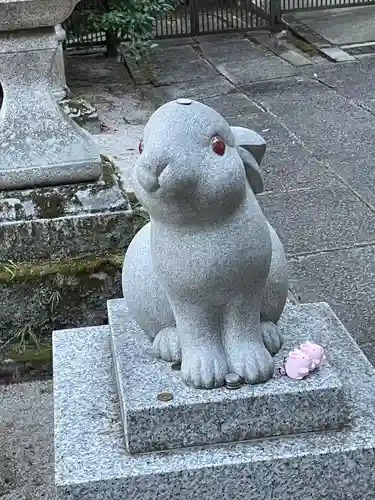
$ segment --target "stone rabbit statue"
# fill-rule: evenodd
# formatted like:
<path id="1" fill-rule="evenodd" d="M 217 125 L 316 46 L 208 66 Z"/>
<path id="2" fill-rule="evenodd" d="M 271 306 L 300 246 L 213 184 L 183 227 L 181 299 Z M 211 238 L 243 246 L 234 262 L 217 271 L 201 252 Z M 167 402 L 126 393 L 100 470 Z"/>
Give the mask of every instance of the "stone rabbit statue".
<path id="1" fill-rule="evenodd" d="M 232 127 L 214 110 L 198 102 L 182 99 L 167 103 L 157 110 L 146 125 L 140 149 L 141 154 L 135 165 L 133 184 L 136 197 L 149 212 L 151 220 L 133 239 L 125 256 L 123 271 L 123 291 L 130 313 L 140 326 L 152 338 L 154 354 L 167 361 L 181 360 L 181 376 L 187 384 L 196 388 L 215 388 L 223 385 L 226 374 L 236 372 L 247 383 L 254 384 L 267 381 L 274 374 L 273 356 L 281 348 L 282 338 L 276 324 L 284 308 L 288 289 L 285 255 L 280 240 L 265 219 L 254 194 L 263 190 L 259 165 L 265 151 L 265 143 L 259 135 L 247 129 Z"/>

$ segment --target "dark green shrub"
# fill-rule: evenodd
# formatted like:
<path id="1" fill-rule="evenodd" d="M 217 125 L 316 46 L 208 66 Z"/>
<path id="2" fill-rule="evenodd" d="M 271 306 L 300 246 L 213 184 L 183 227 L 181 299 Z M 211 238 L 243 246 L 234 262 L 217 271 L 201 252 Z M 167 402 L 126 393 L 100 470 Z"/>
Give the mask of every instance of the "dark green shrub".
<path id="1" fill-rule="evenodd" d="M 157 47 L 153 39 L 153 35 L 155 20 L 156 16 L 164 16 L 171 12 L 177 4 L 179 0 L 105 0 L 101 7 L 88 12 L 88 26 L 91 32 L 105 32 L 109 49 L 116 50 L 120 44 L 125 52 L 132 57 L 139 59 L 147 57 L 152 50 Z"/>

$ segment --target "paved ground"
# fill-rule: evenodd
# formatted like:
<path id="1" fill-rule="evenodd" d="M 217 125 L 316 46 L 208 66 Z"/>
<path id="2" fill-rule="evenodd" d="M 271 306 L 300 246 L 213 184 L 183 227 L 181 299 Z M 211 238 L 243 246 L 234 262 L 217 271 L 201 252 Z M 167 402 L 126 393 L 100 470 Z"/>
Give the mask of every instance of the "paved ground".
<path id="1" fill-rule="evenodd" d="M 293 17 L 303 23 L 311 29 L 336 45 L 343 45 L 366 42 L 375 41 L 375 5 L 370 6 L 364 6 L 352 8 L 343 8 L 324 10 L 320 10 L 305 12 L 305 11 L 293 13 Z M 321 5 L 320 1 L 317 5 Z"/>
<path id="2" fill-rule="evenodd" d="M 52 396 L 52 381 L 28 383 L 6 387 L 0 385 L 0 500 L 53 500 L 54 496 L 53 479 L 53 419 Z"/>
<path id="3" fill-rule="evenodd" d="M 259 198 L 266 214 L 284 241 L 290 265 L 290 286 L 293 293 L 303 302 L 324 300 L 329 302 L 374 364 L 375 360 L 374 326 L 375 322 L 375 196 L 374 192 L 375 170 L 375 58 L 344 64 L 323 63 L 297 68 L 280 59 L 272 53 L 241 38 L 214 38 L 194 47 L 174 45 L 166 49 L 154 60 L 152 71 L 134 73 L 137 86 L 119 63 L 99 57 L 73 57 L 68 64 L 68 79 L 72 90 L 93 102 L 97 107 L 103 123 L 102 130 L 96 137 L 103 153 L 112 154 L 120 167 L 124 181 L 129 187 L 129 167 L 134 160 L 144 124 L 155 108 L 167 100 L 183 95 L 202 100 L 222 113 L 231 124 L 248 126 L 258 131 L 267 139 L 268 149 L 263 168 L 267 191 Z M 52 499 L 52 403 L 50 383 L 31 383 L 0 390 L 0 500 L 29 500 Z"/>

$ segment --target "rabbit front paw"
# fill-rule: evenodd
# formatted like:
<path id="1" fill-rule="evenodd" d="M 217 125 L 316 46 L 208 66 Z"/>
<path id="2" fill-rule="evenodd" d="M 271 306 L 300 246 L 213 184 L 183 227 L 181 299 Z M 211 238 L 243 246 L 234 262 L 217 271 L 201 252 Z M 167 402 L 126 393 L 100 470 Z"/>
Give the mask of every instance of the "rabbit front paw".
<path id="1" fill-rule="evenodd" d="M 200 347 L 188 347 L 182 350 L 182 359 L 181 374 L 184 381 L 190 386 L 195 388 L 210 389 L 223 386 L 225 381 L 225 377 L 228 372 L 228 368 L 226 358 L 221 348 L 216 346 L 211 347 L 205 346 Z"/>
<path id="2" fill-rule="evenodd" d="M 283 338 L 279 327 L 273 323 L 269 321 L 264 321 L 266 322 L 261 322 L 261 328 L 263 340 L 265 346 L 268 351 L 272 356 L 277 354 L 280 350 L 283 344 Z"/>
<path id="3" fill-rule="evenodd" d="M 181 360 L 181 352 L 178 334 L 176 327 L 167 327 L 158 332 L 153 342 L 153 352 L 155 356 L 169 362 Z"/>
<path id="4" fill-rule="evenodd" d="M 236 373 L 241 376 L 245 383 L 252 384 L 257 384 L 266 381 L 273 377 L 274 369 L 274 363 L 271 355 L 261 342 L 250 341 L 244 345 L 245 344 L 232 345 L 227 351 L 227 359 L 231 372 Z"/>

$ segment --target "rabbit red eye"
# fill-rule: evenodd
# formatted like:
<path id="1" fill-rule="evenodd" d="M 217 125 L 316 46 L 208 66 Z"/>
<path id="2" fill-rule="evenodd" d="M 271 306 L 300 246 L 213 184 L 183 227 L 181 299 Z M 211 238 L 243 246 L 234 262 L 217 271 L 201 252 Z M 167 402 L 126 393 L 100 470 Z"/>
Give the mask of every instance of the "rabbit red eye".
<path id="1" fill-rule="evenodd" d="M 140 154 L 142 154 L 144 148 L 143 145 L 144 147 L 143 142 L 143 140 L 140 140 L 138 148 Z"/>
<path id="2" fill-rule="evenodd" d="M 221 156 L 223 156 L 225 153 L 226 146 L 225 142 L 223 138 L 217 135 L 218 136 L 214 136 L 211 141 L 213 151 L 217 154 Z"/>

